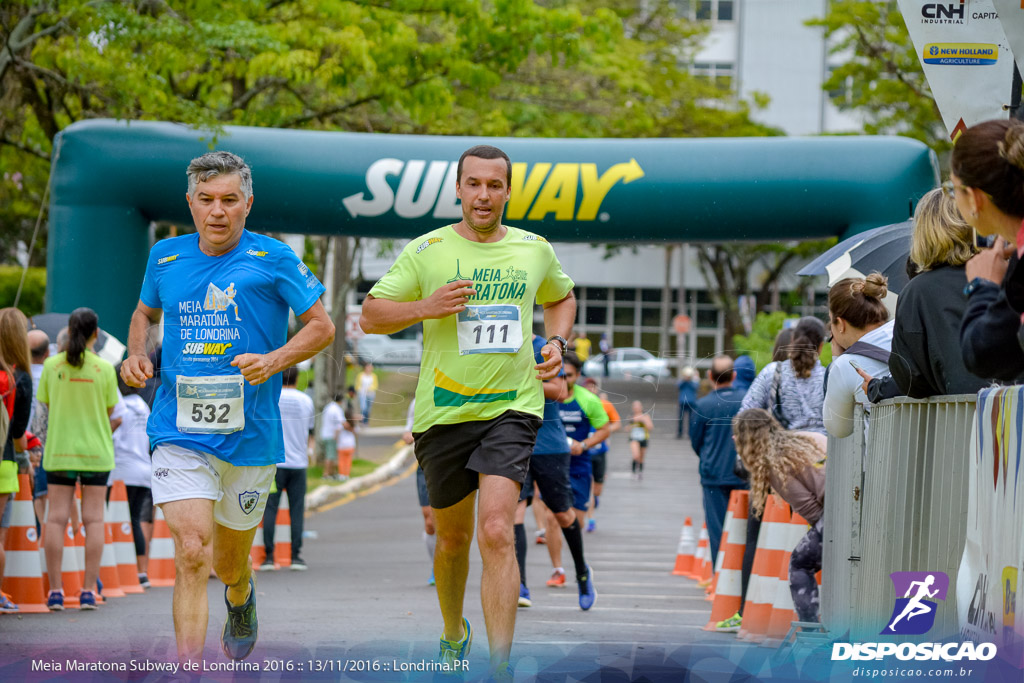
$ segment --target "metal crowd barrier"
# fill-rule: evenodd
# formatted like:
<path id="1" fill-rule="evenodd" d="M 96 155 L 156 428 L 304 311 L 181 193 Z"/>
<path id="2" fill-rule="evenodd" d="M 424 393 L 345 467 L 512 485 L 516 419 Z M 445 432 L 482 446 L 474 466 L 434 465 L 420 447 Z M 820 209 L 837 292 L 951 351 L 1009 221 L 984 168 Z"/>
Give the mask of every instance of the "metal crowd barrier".
<path id="1" fill-rule="evenodd" d="M 829 438 L 826 487 L 821 609 L 823 622 L 834 636 L 843 637 L 848 631 L 850 640 L 878 641 L 894 607 L 893 587 L 888 574 L 897 571 L 942 571 L 950 577 L 950 589 L 944 601 L 940 601 L 936 621 L 928 636 L 938 638 L 957 634 L 956 578 L 964 546 L 968 501 L 968 468 L 976 395 L 956 395 L 920 400 L 899 397 L 872 406 L 865 438 L 863 407 L 857 407 L 854 434 L 844 439 Z"/>

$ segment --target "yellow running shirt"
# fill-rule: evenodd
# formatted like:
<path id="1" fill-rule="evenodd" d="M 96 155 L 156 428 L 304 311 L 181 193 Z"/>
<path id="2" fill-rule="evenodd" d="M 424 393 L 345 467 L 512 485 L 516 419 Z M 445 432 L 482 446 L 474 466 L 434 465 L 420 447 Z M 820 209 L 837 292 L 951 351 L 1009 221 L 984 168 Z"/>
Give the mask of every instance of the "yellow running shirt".
<path id="1" fill-rule="evenodd" d="M 457 234 L 452 226 L 446 226 L 409 242 L 390 269 L 369 292 L 372 297 L 402 302 L 425 299 L 443 285 L 458 280 L 471 280 L 478 293 L 469 300 L 466 310 L 442 319 L 423 320 L 424 346 L 416 397 L 413 432 L 422 432 L 434 425 L 491 419 L 511 409 L 539 416 L 543 414 L 542 384 L 536 377 L 532 342 L 534 302 L 541 305 L 560 301 L 570 293 L 575 284 L 563 271 L 550 243 L 537 235 L 506 225 L 507 233 L 498 243 L 476 243 Z"/>
<path id="2" fill-rule="evenodd" d="M 65 351 L 45 360 L 38 391 L 38 401 L 49 405 L 49 421 L 42 465 L 48 471 L 107 472 L 115 468 L 114 451 L 108 409 L 115 406 L 120 399 L 114 367 L 91 351 L 85 350 L 82 368 L 77 368 L 67 363 Z"/>

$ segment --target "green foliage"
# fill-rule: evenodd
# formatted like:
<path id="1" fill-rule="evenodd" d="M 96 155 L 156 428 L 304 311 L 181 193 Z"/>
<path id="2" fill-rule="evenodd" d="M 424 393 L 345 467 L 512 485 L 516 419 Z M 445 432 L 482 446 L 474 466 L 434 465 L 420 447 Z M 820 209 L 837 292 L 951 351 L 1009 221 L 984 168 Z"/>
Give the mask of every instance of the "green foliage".
<path id="1" fill-rule="evenodd" d="M 43 312 L 46 283 L 46 269 L 41 267 L 31 267 L 28 272 L 18 305 L 18 307 L 26 316 L 30 317 Z M 0 301 L 4 306 L 13 305 L 22 275 L 23 269 L 17 266 L 0 266 Z"/>
<path id="2" fill-rule="evenodd" d="M 749 355 L 754 361 L 758 372 L 771 361 L 775 338 L 783 328 L 784 323 L 790 316 L 783 312 L 759 313 L 752 326 L 751 334 L 747 336 L 737 334 L 733 336 L 733 343 L 737 355 Z"/>
<path id="3" fill-rule="evenodd" d="M 752 357 L 758 373 L 771 361 L 775 339 L 783 328 L 786 321 L 793 317 L 783 312 L 758 313 L 752 327 L 751 335 L 746 336 L 737 334 L 732 337 L 737 356 L 745 354 Z M 832 356 L 830 344 L 824 344 L 819 361 L 826 367 L 831 361 Z"/>
<path id="4" fill-rule="evenodd" d="M 811 26 L 822 26 L 831 45 L 830 53 L 844 55 L 844 63 L 833 71 L 822 87 L 828 91 L 847 90 L 847 84 L 852 84 L 846 97 L 834 100 L 840 109 L 854 111 L 867 117 L 863 132 L 870 134 L 896 134 L 915 138 L 929 145 L 941 156 L 952 147 L 897 2 L 893 0 L 881 2 L 865 2 L 861 0 L 835 0 L 829 4 L 825 17 L 807 22 Z"/>
<path id="5" fill-rule="evenodd" d="M 196 0 L 169 3 L 164 0 L 5 0 L 0 5 L 0 162 L 0 259 L 7 258 L 17 240 L 28 241 L 45 191 L 54 135 L 74 121 L 98 117 L 177 121 L 210 131 L 211 140 L 224 125 L 479 136 L 499 135 L 569 137 L 760 135 L 775 132 L 750 121 L 747 103 L 687 73 L 687 64 L 707 27 L 678 19 L 671 0 L 559 0 L 551 3 L 526 0 Z M 32 257 L 41 264 L 45 252 L 43 235 Z"/>

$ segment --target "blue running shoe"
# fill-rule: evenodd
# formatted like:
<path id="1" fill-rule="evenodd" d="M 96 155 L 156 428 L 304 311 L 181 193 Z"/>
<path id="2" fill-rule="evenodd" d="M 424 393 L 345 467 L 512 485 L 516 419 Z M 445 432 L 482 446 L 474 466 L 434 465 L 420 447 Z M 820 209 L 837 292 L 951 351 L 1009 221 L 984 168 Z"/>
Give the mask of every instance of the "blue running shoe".
<path id="1" fill-rule="evenodd" d="M 521 584 L 518 602 L 518 607 L 528 607 L 532 606 L 532 602 L 529 589 L 523 584 Z"/>
<path id="2" fill-rule="evenodd" d="M 227 606 L 227 617 L 221 637 L 222 650 L 230 659 L 238 661 L 245 659 L 252 651 L 257 640 L 258 628 L 258 622 L 255 604 L 255 591 L 254 580 L 250 578 L 249 589 L 249 596 L 244 604 L 240 606 L 234 606 L 227 600 L 227 587 L 225 587 L 225 602 Z"/>
<path id="3" fill-rule="evenodd" d="M 82 590 L 79 595 L 79 604 L 80 610 L 95 610 L 97 607 L 96 598 L 93 592 L 91 591 Z"/>
<path id="4" fill-rule="evenodd" d="M 514 671 L 510 663 L 506 662 L 499 665 L 487 680 L 496 683 L 512 683 L 514 680 Z"/>
<path id="5" fill-rule="evenodd" d="M 586 526 L 586 532 L 591 533 L 595 531 L 596 527 L 596 523 L 594 519 L 588 519 Z"/>
<path id="6" fill-rule="evenodd" d="M 450 641 L 441 636 L 438 661 L 446 669 L 441 673 L 452 674 L 460 674 L 464 672 L 466 666 L 464 662 L 468 657 L 472 641 L 472 630 L 467 618 L 463 617 L 464 637 L 458 641 Z"/>
<path id="7" fill-rule="evenodd" d="M 436 585 L 436 582 L 434 572 L 432 568 L 428 581 L 428 586 L 432 586 Z"/>
<path id="8" fill-rule="evenodd" d="M 60 611 L 64 610 L 64 596 L 62 592 L 58 590 L 54 590 L 49 593 L 47 604 L 48 609 L 52 611 Z"/>
<path id="9" fill-rule="evenodd" d="M 18 613 L 19 608 L 6 594 L 0 593 L 0 614 L 7 613 Z"/>
<path id="10" fill-rule="evenodd" d="M 591 567 L 588 565 L 586 574 L 583 578 L 577 577 L 579 592 L 579 604 L 581 609 L 585 611 L 591 609 L 595 603 L 597 598 L 597 591 L 593 584 L 593 577 L 594 573 Z"/>

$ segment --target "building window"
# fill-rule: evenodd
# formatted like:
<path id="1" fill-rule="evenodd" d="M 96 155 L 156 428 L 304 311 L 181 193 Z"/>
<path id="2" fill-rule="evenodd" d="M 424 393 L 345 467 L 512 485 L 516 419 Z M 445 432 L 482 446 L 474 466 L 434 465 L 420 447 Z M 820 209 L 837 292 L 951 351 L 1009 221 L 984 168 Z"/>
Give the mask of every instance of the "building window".
<path id="1" fill-rule="evenodd" d="M 707 81 L 714 84 L 721 89 L 727 91 L 732 91 L 735 74 L 735 63 L 710 63 L 696 62 L 691 65 L 690 71 L 692 75 L 699 79 Z"/>
<path id="2" fill-rule="evenodd" d="M 599 306 L 595 305 L 588 305 L 586 309 L 586 324 L 589 326 L 605 326 L 607 323 L 607 309 L 604 305 Z"/>
<path id="3" fill-rule="evenodd" d="M 689 20 L 723 22 L 731 22 L 735 20 L 736 5 L 735 0 L 673 0 L 678 16 Z"/>

